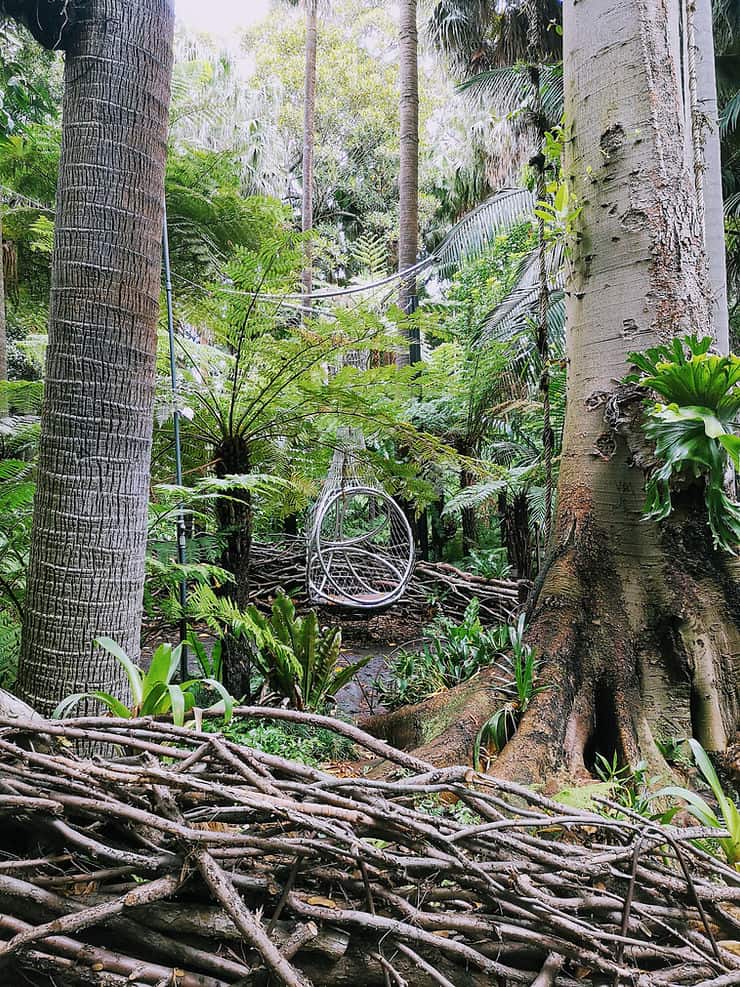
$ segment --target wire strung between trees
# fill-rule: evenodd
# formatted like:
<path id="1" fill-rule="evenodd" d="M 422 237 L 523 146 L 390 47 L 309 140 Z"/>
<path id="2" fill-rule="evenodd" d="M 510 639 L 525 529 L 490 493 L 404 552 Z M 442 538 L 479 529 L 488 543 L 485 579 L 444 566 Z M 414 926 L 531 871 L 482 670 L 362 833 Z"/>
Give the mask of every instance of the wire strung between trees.
<path id="1" fill-rule="evenodd" d="M 253 707 L 237 710 L 238 715 L 331 728 L 386 762 L 386 777 L 341 776 L 164 722 L 96 717 L 54 722 L 0 714 L 0 961 L 6 968 L 51 974 L 57 984 L 150 985 L 176 982 L 183 987 L 223 987 L 228 984 L 339 984 L 483 987 L 495 982 L 576 987 L 585 980 L 650 987 L 687 984 L 717 987 L 740 979 L 740 958 L 724 946 L 740 937 L 740 875 L 693 845 L 718 831 L 661 827 L 610 805 L 611 817 L 569 808 L 516 785 L 459 767 L 440 769 L 415 756 L 394 749 L 349 724 L 294 710 Z M 109 758 L 77 758 L 71 744 L 94 745 Z"/>

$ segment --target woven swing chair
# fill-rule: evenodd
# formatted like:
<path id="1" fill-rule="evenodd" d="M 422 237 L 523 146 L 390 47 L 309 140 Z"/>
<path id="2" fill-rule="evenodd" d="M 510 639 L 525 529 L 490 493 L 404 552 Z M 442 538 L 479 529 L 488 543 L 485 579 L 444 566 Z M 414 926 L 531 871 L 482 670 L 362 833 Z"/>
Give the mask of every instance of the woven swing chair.
<path id="1" fill-rule="evenodd" d="M 396 501 L 380 488 L 377 478 L 364 461 L 365 444 L 362 433 L 355 429 L 344 429 L 340 433 L 327 478 L 310 516 L 307 531 L 307 582 L 309 597 L 316 604 L 360 611 L 382 610 L 401 599 L 411 577 L 414 564 L 414 544 L 412 530 L 406 517 Z"/>

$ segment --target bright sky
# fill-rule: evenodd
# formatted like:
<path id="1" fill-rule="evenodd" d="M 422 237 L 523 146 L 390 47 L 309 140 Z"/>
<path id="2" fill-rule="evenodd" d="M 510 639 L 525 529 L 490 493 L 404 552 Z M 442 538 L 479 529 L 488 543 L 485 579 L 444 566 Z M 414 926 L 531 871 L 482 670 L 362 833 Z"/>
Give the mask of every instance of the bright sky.
<path id="1" fill-rule="evenodd" d="M 205 31 L 220 36 L 227 36 L 233 33 L 236 29 L 254 24 L 266 15 L 270 8 L 270 0 L 175 0 L 176 17 L 192 29 Z"/>

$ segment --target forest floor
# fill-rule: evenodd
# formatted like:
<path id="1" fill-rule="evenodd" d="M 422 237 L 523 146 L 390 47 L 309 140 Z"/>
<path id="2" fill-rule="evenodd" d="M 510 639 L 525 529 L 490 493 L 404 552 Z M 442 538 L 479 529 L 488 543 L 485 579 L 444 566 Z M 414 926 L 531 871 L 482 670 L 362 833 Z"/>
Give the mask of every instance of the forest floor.
<path id="1" fill-rule="evenodd" d="M 422 622 L 407 613 L 392 610 L 369 617 L 349 617 L 338 619 L 336 613 L 322 613 L 321 617 L 328 622 L 339 623 L 342 628 L 343 645 L 340 660 L 342 664 L 352 664 L 370 655 L 371 660 L 337 695 L 337 712 L 358 721 L 366 716 L 386 712 L 377 687 L 377 681 L 386 675 L 388 658 L 403 645 L 419 639 L 423 631 Z M 148 666 L 155 648 L 163 641 L 177 641 L 179 631 L 177 627 L 157 623 L 145 626 L 142 643 L 141 660 L 143 668 Z M 216 638 L 206 627 L 197 630 L 199 638 L 209 653 Z M 193 676 L 201 674 L 195 654 L 190 651 L 188 658 L 189 673 Z"/>

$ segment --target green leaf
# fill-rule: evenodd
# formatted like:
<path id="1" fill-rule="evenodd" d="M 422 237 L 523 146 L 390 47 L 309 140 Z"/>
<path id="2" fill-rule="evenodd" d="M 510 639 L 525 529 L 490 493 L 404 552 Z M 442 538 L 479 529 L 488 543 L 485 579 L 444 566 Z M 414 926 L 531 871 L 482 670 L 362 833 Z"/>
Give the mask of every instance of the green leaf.
<path id="1" fill-rule="evenodd" d="M 703 798 L 688 789 L 675 786 L 668 786 L 656 792 L 654 798 L 669 796 L 677 797 L 686 802 L 688 811 L 705 826 L 712 828 L 722 828 L 718 818 Z"/>
<path id="2" fill-rule="evenodd" d="M 557 212 L 562 212 L 567 206 L 569 197 L 567 184 L 565 182 L 561 182 L 558 186 L 554 201 L 554 207 Z"/>
<path id="3" fill-rule="evenodd" d="M 156 683 L 168 683 L 174 671 L 172 666 L 173 648 L 169 643 L 162 643 L 155 650 L 149 668 L 143 680 L 142 687 L 143 695 L 147 695 Z"/>
<path id="4" fill-rule="evenodd" d="M 162 680 L 154 683 L 150 690 L 143 698 L 140 708 L 140 715 L 144 716 L 153 715 L 166 710 L 159 709 L 163 699 L 167 694 L 167 686 Z"/>
<path id="5" fill-rule="evenodd" d="M 136 666 L 115 641 L 106 637 L 96 638 L 96 643 L 102 648 L 110 653 L 124 668 L 128 678 L 134 706 L 140 706 L 143 699 L 143 677 L 140 669 Z"/>
<path id="6" fill-rule="evenodd" d="M 94 698 L 93 693 L 77 693 L 66 697 L 56 706 L 51 715 L 53 719 L 66 718 L 73 707 L 80 703 L 83 699 Z"/>
<path id="7" fill-rule="evenodd" d="M 185 717 L 185 697 L 181 686 L 177 684 L 169 684 L 167 687 L 172 713 L 173 721 L 176 726 L 183 726 Z"/>
<path id="8" fill-rule="evenodd" d="M 214 679 L 211 678 L 202 680 L 204 684 L 208 685 L 220 695 L 223 704 L 224 720 L 225 723 L 230 722 L 233 716 L 233 710 L 234 702 L 233 698 L 221 683 Z M 215 709 L 221 704 L 217 703 L 208 708 L 210 711 Z"/>

